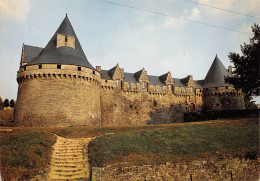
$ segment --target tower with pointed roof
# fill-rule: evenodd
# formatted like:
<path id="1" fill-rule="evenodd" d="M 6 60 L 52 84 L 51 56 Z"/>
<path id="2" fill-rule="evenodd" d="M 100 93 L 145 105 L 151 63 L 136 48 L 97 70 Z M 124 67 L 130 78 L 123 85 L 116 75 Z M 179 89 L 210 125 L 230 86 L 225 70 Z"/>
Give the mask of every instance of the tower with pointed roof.
<path id="1" fill-rule="evenodd" d="M 15 121 L 18 126 L 59 126 L 80 125 L 97 126 L 120 125 L 141 125 L 153 123 L 158 124 L 179 122 L 185 112 L 189 111 L 214 110 L 239 109 L 244 108 L 244 104 L 243 93 L 239 90 L 237 91 L 232 85 L 225 83 L 225 76 L 229 76 L 233 73 L 231 66 L 227 70 L 220 60 L 217 54 L 204 80 L 194 80 L 192 74 L 182 78 L 174 78 L 172 73 L 168 72 L 157 76 L 148 74 L 144 68 L 134 73 L 126 72 L 118 64 L 111 69 L 105 70 L 99 66 L 93 67 L 88 60 L 83 50 L 71 24 L 67 14 L 61 24 L 48 43 L 44 48 L 27 45 L 23 44 L 20 66 L 17 76 L 17 81 L 19 85 L 15 114 Z"/>
<path id="2" fill-rule="evenodd" d="M 57 30 L 46 46 L 43 48 L 26 45 L 23 45 L 20 67 L 17 75 L 17 79 L 19 86 L 18 90 L 17 103 L 15 114 L 15 120 L 19 126 L 57 126 L 80 125 L 96 125 L 100 124 L 101 115 L 100 106 L 100 83 L 101 75 L 89 62 L 81 46 L 68 17 L 66 16 Z"/>

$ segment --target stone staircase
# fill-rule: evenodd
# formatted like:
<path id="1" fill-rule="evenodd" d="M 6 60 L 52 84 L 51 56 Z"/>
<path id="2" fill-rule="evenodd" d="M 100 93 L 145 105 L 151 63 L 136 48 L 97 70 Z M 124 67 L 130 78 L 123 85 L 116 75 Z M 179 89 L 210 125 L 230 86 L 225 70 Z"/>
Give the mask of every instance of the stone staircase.
<path id="1" fill-rule="evenodd" d="M 53 181 L 59 181 L 76 180 L 78 181 L 89 180 L 90 175 L 89 164 L 87 154 L 87 149 L 88 143 L 94 138 L 72 138 L 68 139 L 58 136 L 57 135 L 57 140 L 53 147 L 53 151 L 51 160 L 51 164 L 50 171 L 48 176 L 48 180 Z"/>

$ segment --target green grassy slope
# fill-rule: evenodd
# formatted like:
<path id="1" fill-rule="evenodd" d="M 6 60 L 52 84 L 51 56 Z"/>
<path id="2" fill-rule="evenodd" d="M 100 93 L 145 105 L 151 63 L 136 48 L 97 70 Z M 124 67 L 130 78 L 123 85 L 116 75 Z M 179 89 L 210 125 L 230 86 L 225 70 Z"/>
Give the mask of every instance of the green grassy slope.
<path id="1" fill-rule="evenodd" d="M 231 152 L 239 148 L 247 150 L 257 150 L 259 132 L 257 119 L 238 121 L 217 122 L 214 124 L 196 124 L 184 125 L 177 127 L 172 127 L 167 129 L 151 130 L 146 130 L 138 132 L 120 133 L 122 134 L 104 136 L 96 139 L 91 142 L 89 146 L 89 155 L 92 166 L 102 166 L 116 162 L 122 162 L 126 161 L 133 164 L 151 164 L 173 159 L 182 156 L 195 156 L 199 153 L 208 152 L 213 152 L 221 150 L 225 150 L 225 152 Z"/>
<path id="2" fill-rule="evenodd" d="M 17 130 L 12 132 L 6 133 L 1 133 L 0 138 L 1 142 L 0 149 L 1 160 L 0 158 L 1 168 L 1 175 L 4 180 L 13 180 L 11 179 L 17 180 L 21 179 L 25 180 L 32 177 L 40 172 L 44 171 L 50 160 L 51 146 L 56 142 L 56 137 L 50 134 L 37 131 L 24 130 L 22 131 Z"/>

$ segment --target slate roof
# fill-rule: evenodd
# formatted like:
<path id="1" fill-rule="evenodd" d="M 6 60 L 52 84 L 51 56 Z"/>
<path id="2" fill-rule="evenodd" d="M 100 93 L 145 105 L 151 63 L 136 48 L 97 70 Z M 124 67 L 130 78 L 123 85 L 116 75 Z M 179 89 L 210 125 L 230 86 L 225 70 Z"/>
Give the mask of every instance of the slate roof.
<path id="1" fill-rule="evenodd" d="M 217 54 L 206 76 L 204 81 L 203 88 L 219 87 L 222 86 L 230 86 L 230 84 L 225 83 L 224 77 L 227 76 L 229 76 L 229 74 L 227 70 L 217 56 Z"/>
<path id="2" fill-rule="evenodd" d="M 66 16 L 61 24 L 51 39 L 42 52 L 38 57 L 28 63 L 31 64 L 61 64 L 76 65 L 86 67 L 93 69 L 95 68 L 89 63 L 81 46 L 72 26 L 67 16 Z M 75 36 L 75 49 L 65 46 L 57 48 L 56 49 L 57 33 L 66 35 Z"/>
<path id="3" fill-rule="evenodd" d="M 165 74 L 164 74 L 159 77 L 160 81 L 164 83 L 166 80 L 169 72 Z"/>
<path id="4" fill-rule="evenodd" d="M 111 77 L 112 77 L 116 69 L 117 65 L 115 67 L 111 68 L 108 72 Z"/>
<path id="5" fill-rule="evenodd" d="M 204 80 L 194 80 L 195 85 L 195 89 L 196 88 L 202 89 L 202 87 Z"/>
<path id="6" fill-rule="evenodd" d="M 141 70 L 135 73 L 134 74 L 135 77 L 138 81 L 142 73 L 143 68 L 142 70 L 141 68 Z"/>
<path id="7" fill-rule="evenodd" d="M 40 56 L 38 55 L 42 52 L 43 48 L 34 46 L 26 45 L 24 45 L 24 49 L 23 56 L 24 54 L 23 61 L 24 63 L 28 63 L 38 56 Z"/>
<path id="8" fill-rule="evenodd" d="M 112 80 L 111 76 L 109 75 L 108 70 L 101 70 L 101 78 L 103 79 Z"/>
<path id="9" fill-rule="evenodd" d="M 161 81 L 159 77 L 159 76 L 148 75 L 147 78 L 148 76 L 149 84 L 156 85 L 164 85 Z"/>
<path id="10" fill-rule="evenodd" d="M 179 87 L 185 87 L 185 86 L 181 81 L 181 79 L 176 78 L 172 78 L 174 82 L 174 86 Z"/>
<path id="11" fill-rule="evenodd" d="M 137 81 L 134 75 L 134 73 L 130 73 L 124 72 L 124 81 L 126 82 L 130 82 L 137 83 L 140 81 Z"/>

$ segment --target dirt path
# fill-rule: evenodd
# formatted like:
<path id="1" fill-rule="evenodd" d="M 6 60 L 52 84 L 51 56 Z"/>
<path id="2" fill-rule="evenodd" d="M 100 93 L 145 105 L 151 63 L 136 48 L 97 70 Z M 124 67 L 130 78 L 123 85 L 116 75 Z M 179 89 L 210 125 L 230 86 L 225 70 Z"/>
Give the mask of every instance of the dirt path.
<path id="1" fill-rule="evenodd" d="M 60 180 L 58 181 L 67 180 L 89 180 L 90 175 L 89 164 L 87 154 L 87 147 L 88 143 L 94 138 L 72 138 L 68 139 L 58 136 L 57 135 L 57 140 L 55 144 L 53 146 L 53 151 L 51 159 L 51 164 L 50 171 L 48 176 L 48 180 L 53 181 Z"/>

